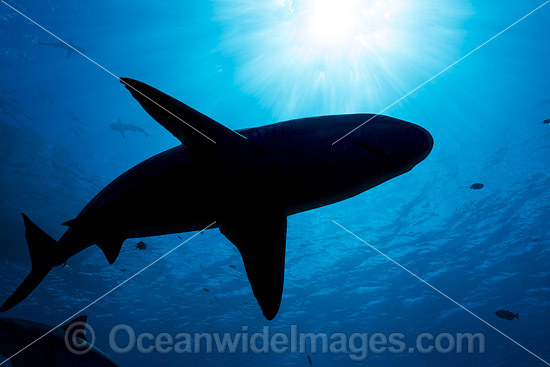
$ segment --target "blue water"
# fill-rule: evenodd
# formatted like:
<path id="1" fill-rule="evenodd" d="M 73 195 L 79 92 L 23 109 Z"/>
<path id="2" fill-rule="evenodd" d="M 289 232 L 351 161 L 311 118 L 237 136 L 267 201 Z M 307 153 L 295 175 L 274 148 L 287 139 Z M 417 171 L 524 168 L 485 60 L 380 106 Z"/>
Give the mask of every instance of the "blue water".
<path id="1" fill-rule="evenodd" d="M 97 336 L 97 345 L 121 366 L 162 365 L 308 366 L 308 354 L 314 366 L 355 365 L 388 366 L 545 366 L 543 362 L 336 225 L 334 220 L 541 358 L 550 362 L 550 126 L 541 123 L 550 117 L 550 5 L 546 5 L 471 54 L 479 46 L 545 2 L 541 1 L 345 1 L 335 4 L 319 1 L 289 1 L 215 0 L 208 2 L 16 1 L 8 3 L 63 40 L 72 39 L 97 65 L 78 54 L 38 44 L 59 40 L 0 2 L 0 277 L 0 299 L 6 299 L 30 270 L 21 211 L 55 239 L 63 234 L 62 222 L 75 217 L 88 201 L 117 176 L 148 157 L 177 145 L 178 141 L 147 115 L 113 75 L 134 78 L 155 86 L 232 129 L 251 127 L 293 118 L 338 113 L 382 113 L 424 126 L 433 136 L 436 144 L 430 156 L 412 171 L 346 201 L 288 218 L 285 289 L 279 314 L 272 322 L 265 321 L 250 289 L 238 251 L 218 230 L 207 230 L 85 310 Z M 292 324 L 304 333 L 404 333 L 408 348 L 421 333 L 482 333 L 485 339 L 485 353 L 370 353 L 364 362 L 351 361 L 349 353 L 314 353 L 308 342 L 304 353 L 226 353 L 141 353 L 136 349 L 123 355 L 113 351 L 109 343 L 109 332 L 118 324 L 130 324 L 137 333 L 239 333 L 246 325 L 251 335 L 269 324 L 271 333 L 289 333 Z M 55 268 L 32 294 L 5 316 L 57 325 L 196 233 L 147 238 L 148 250 L 133 250 L 139 239 L 126 241 L 116 263 L 110 266 L 96 246 L 70 259 L 67 267 Z M 152 136 L 129 132 L 125 138 L 107 126 L 119 120 L 141 127 Z M 498 308 L 520 313 L 520 318 L 510 321 L 494 316 Z M 475 181 L 486 184 L 482 190 L 468 189 Z M 441 74 L 437 74 L 467 54 L 465 58 Z M 436 74 L 430 82 L 407 94 Z"/>

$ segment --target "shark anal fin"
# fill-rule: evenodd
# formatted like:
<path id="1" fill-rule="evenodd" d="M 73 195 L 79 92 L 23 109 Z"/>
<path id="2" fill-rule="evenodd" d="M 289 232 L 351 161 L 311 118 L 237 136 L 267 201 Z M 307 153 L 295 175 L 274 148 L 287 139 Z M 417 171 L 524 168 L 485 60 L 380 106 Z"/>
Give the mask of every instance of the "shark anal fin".
<path id="1" fill-rule="evenodd" d="M 275 214 L 257 213 L 251 213 L 250 218 L 235 218 L 222 223 L 220 230 L 237 248 L 241 255 L 252 290 L 264 315 L 268 320 L 272 320 L 276 315 L 279 309 L 283 294 L 287 220 L 284 212 L 280 211 Z"/>
<path id="2" fill-rule="evenodd" d="M 109 263 L 109 264 L 113 264 L 116 260 L 120 252 L 124 240 L 120 239 L 111 239 L 109 240 L 104 240 L 97 243 L 97 245 L 103 252 L 105 256 Z"/>
<path id="3" fill-rule="evenodd" d="M 219 149 L 224 149 L 224 147 L 230 147 L 229 151 L 239 150 L 239 147 L 248 146 L 253 147 L 247 138 L 195 110 L 181 102 L 146 84 L 129 78 L 121 78 L 120 81 L 124 84 L 134 97 L 150 115 L 188 148 L 191 152 L 199 150 L 205 151 L 212 150 L 216 147 Z"/>

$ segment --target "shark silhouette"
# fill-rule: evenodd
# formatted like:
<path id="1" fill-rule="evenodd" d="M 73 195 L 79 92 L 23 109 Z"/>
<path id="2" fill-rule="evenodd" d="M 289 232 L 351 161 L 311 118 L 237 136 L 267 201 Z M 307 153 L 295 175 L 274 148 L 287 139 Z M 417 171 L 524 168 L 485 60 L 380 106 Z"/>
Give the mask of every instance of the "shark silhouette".
<path id="1" fill-rule="evenodd" d="M 109 126 L 112 130 L 119 131 L 124 139 L 125 137 L 125 132 L 127 131 L 138 132 L 143 133 L 145 137 L 152 136 L 149 134 L 143 129 L 137 126 L 132 124 L 122 123 L 120 118 L 119 118 L 117 123 L 111 123 Z"/>
<path id="2" fill-rule="evenodd" d="M 0 318 L 0 354 L 10 359 L 13 366 L 45 366 L 68 367 L 79 366 L 84 367 L 119 366 L 100 350 L 91 344 L 85 339 L 84 332 L 87 319 L 86 316 L 80 316 L 44 336 L 53 327 L 43 324 L 26 320 L 7 318 Z M 73 348 L 78 353 L 73 353 L 69 347 Z M 79 354 L 85 348 L 87 352 Z M 77 339 L 73 343 L 73 337 Z"/>
<path id="3" fill-rule="evenodd" d="M 125 239 L 200 230 L 213 223 L 239 250 L 254 294 L 266 318 L 272 320 L 279 310 L 283 291 L 287 216 L 347 199 L 408 171 L 428 156 L 433 146 L 432 136 L 419 126 L 387 116 L 364 114 L 340 115 L 305 118 L 234 131 L 150 86 L 135 80 L 122 78 L 122 82 L 147 112 L 179 140 L 182 144 L 146 160 L 118 177 L 89 202 L 76 218 L 65 223 L 69 228 L 57 242 L 23 215 L 33 270 L 0 308 L 0 312 L 10 309 L 28 296 L 54 266 L 58 266 L 77 253 L 94 244 L 102 250 L 110 264 L 116 260 Z M 369 119 L 368 123 L 336 144 L 331 143 Z"/>
<path id="4" fill-rule="evenodd" d="M 72 40 L 69 40 L 69 45 L 66 44 L 62 42 L 39 42 L 41 41 L 36 42 L 36 44 L 50 47 L 63 49 L 67 51 L 66 57 L 69 57 L 76 50 L 84 54 L 86 52 L 85 49 L 79 46 L 74 45 Z"/>

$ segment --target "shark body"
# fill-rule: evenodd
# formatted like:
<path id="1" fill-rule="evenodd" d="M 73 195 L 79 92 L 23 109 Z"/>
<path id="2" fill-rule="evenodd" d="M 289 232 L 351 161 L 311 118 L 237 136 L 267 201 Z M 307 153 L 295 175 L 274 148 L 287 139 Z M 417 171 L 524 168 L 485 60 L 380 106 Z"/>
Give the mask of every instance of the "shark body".
<path id="1" fill-rule="evenodd" d="M 86 321 L 86 316 L 81 316 L 58 328 L 46 335 L 52 328 L 51 326 L 31 321 L 9 318 L 0 318 L 0 354 L 9 359 L 14 367 L 36 366 L 78 367 L 112 367 L 119 366 L 100 350 L 86 340 L 83 332 Z M 88 352 L 81 354 L 82 348 L 86 348 Z M 78 353 L 73 353 L 69 347 L 73 348 Z M 71 334 L 66 335 L 67 331 Z"/>
<path id="2" fill-rule="evenodd" d="M 151 136 L 145 130 L 133 124 L 123 123 L 121 122 L 120 117 L 116 123 L 111 123 L 109 126 L 110 129 L 120 132 L 123 138 L 125 138 L 125 132 L 128 131 L 134 132 L 138 132 L 142 133 L 146 137 Z"/>
<path id="3" fill-rule="evenodd" d="M 66 57 L 70 57 L 72 53 L 76 50 L 84 54 L 86 52 L 84 48 L 77 46 L 73 44 L 72 40 L 69 40 L 69 45 L 66 44 L 62 42 L 39 42 L 41 41 L 36 42 L 36 44 L 44 46 L 48 46 L 50 47 L 63 49 L 67 51 Z"/>
<path id="4" fill-rule="evenodd" d="M 433 143 L 431 135 L 419 126 L 386 116 L 363 114 L 323 116 L 288 121 L 264 126 L 233 131 L 173 98 L 143 83 L 130 79 L 121 79 L 143 108 L 182 143 L 139 164 L 117 178 L 90 201 L 75 219 L 64 223 L 69 227 L 59 241 L 55 241 L 23 215 L 33 270 L 0 309 L 4 312 L 23 300 L 41 281 L 53 266 L 61 265 L 73 255 L 94 244 L 101 248 L 110 264 L 115 261 L 125 239 L 200 230 L 214 223 L 210 228 L 217 227 L 239 250 L 254 294 L 266 318 L 272 320 L 279 311 L 283 290 L 287 216 L 347 199 L 410 170 L 430 153 Z M 370 118 L 368 123 L 336 144 L 332 143 Z"/>

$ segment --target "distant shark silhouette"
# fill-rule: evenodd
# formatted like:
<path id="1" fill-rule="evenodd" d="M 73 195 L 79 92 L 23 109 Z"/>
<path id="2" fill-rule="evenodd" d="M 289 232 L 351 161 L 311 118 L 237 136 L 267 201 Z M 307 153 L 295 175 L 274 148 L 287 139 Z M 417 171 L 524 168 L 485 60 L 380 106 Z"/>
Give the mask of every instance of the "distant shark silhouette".
<path id="1" fill-rule="evenodd" d="M 145 137 L 152 136 L 149 134 L 143 129 L 135 125 L 131 124 L 122 123 L 120 118 L 119 118 L 117 123 L 111 123 L 109 126 L 112 130 L 119 131 L 124 139 L 125 137 L 125 132 L 128 131 L 144 133 Z"/>
<path id="2" fill-rule="evenodd" d="M 74 45 L 72 40 L 68 40 L 70 41 L 68 42 L 70 46 L 62 42 L 42 42 L 38 41 L 36 44 L 50 47 L 63 49 L 67 51 L 66 57 L 69 57 L 76 50 L 84 54 L 86 52 L 84 48 Z"/>
<path id="3" fill-rule="evenodd" d="M 101 351 L 86 340 L 83 333 L 86 322 L 86 316 L 81 316 L 56 329 L 9 360 L 14 367 L 23 366 L 45 366 L 68 367 L 80 366 L 85 367 L 118 366 Z M 0 354 L 9 358 L 51 330 L 53 327 L 43 324 L 24 320 L 7 318 L 0 318 Z M 67 341 L 71 342 L 73 337 L 78 338 L 76 342 L 90 348 L 85 354 L 74 354 L 65 343 L 66 332 L 70 333 L 67 337 Z M 83 350 L 72 344 L 73 349 L 78 351 Z"/>
<path id="4" fill-rule="evenodd" d="M 271 321 L 277 313 L 282 299 L 285 256 L 287 216 L 347 199 L 408 171 L 428 156 L 434 144 L 431 135 L 419 126 L 387 116 L 363 114 L 325 116 L 299 119 L 270 125 L 233 131 L 173 98 L 139 81 L 123 78 L 122 82 L 147 112 L 183 144 L 142 162 L 113 181 L 88 203 L 76 218 L 65 223 L 69 228 L 57 242 L 36 226 L 23 214 L 33 270 L 0 309 L 5 312 L 26 298 L 53 267 L 63 264 L 70 257 L 94 244 L 101 248 L 110 264 L 116 260 L 125 239 L 201 230 L 215 221 L 215 225 L 239 250 L 254 294 L 266 318 Z M 337 144 L 332 143 L 368 119 L 373 119 Z"/>

